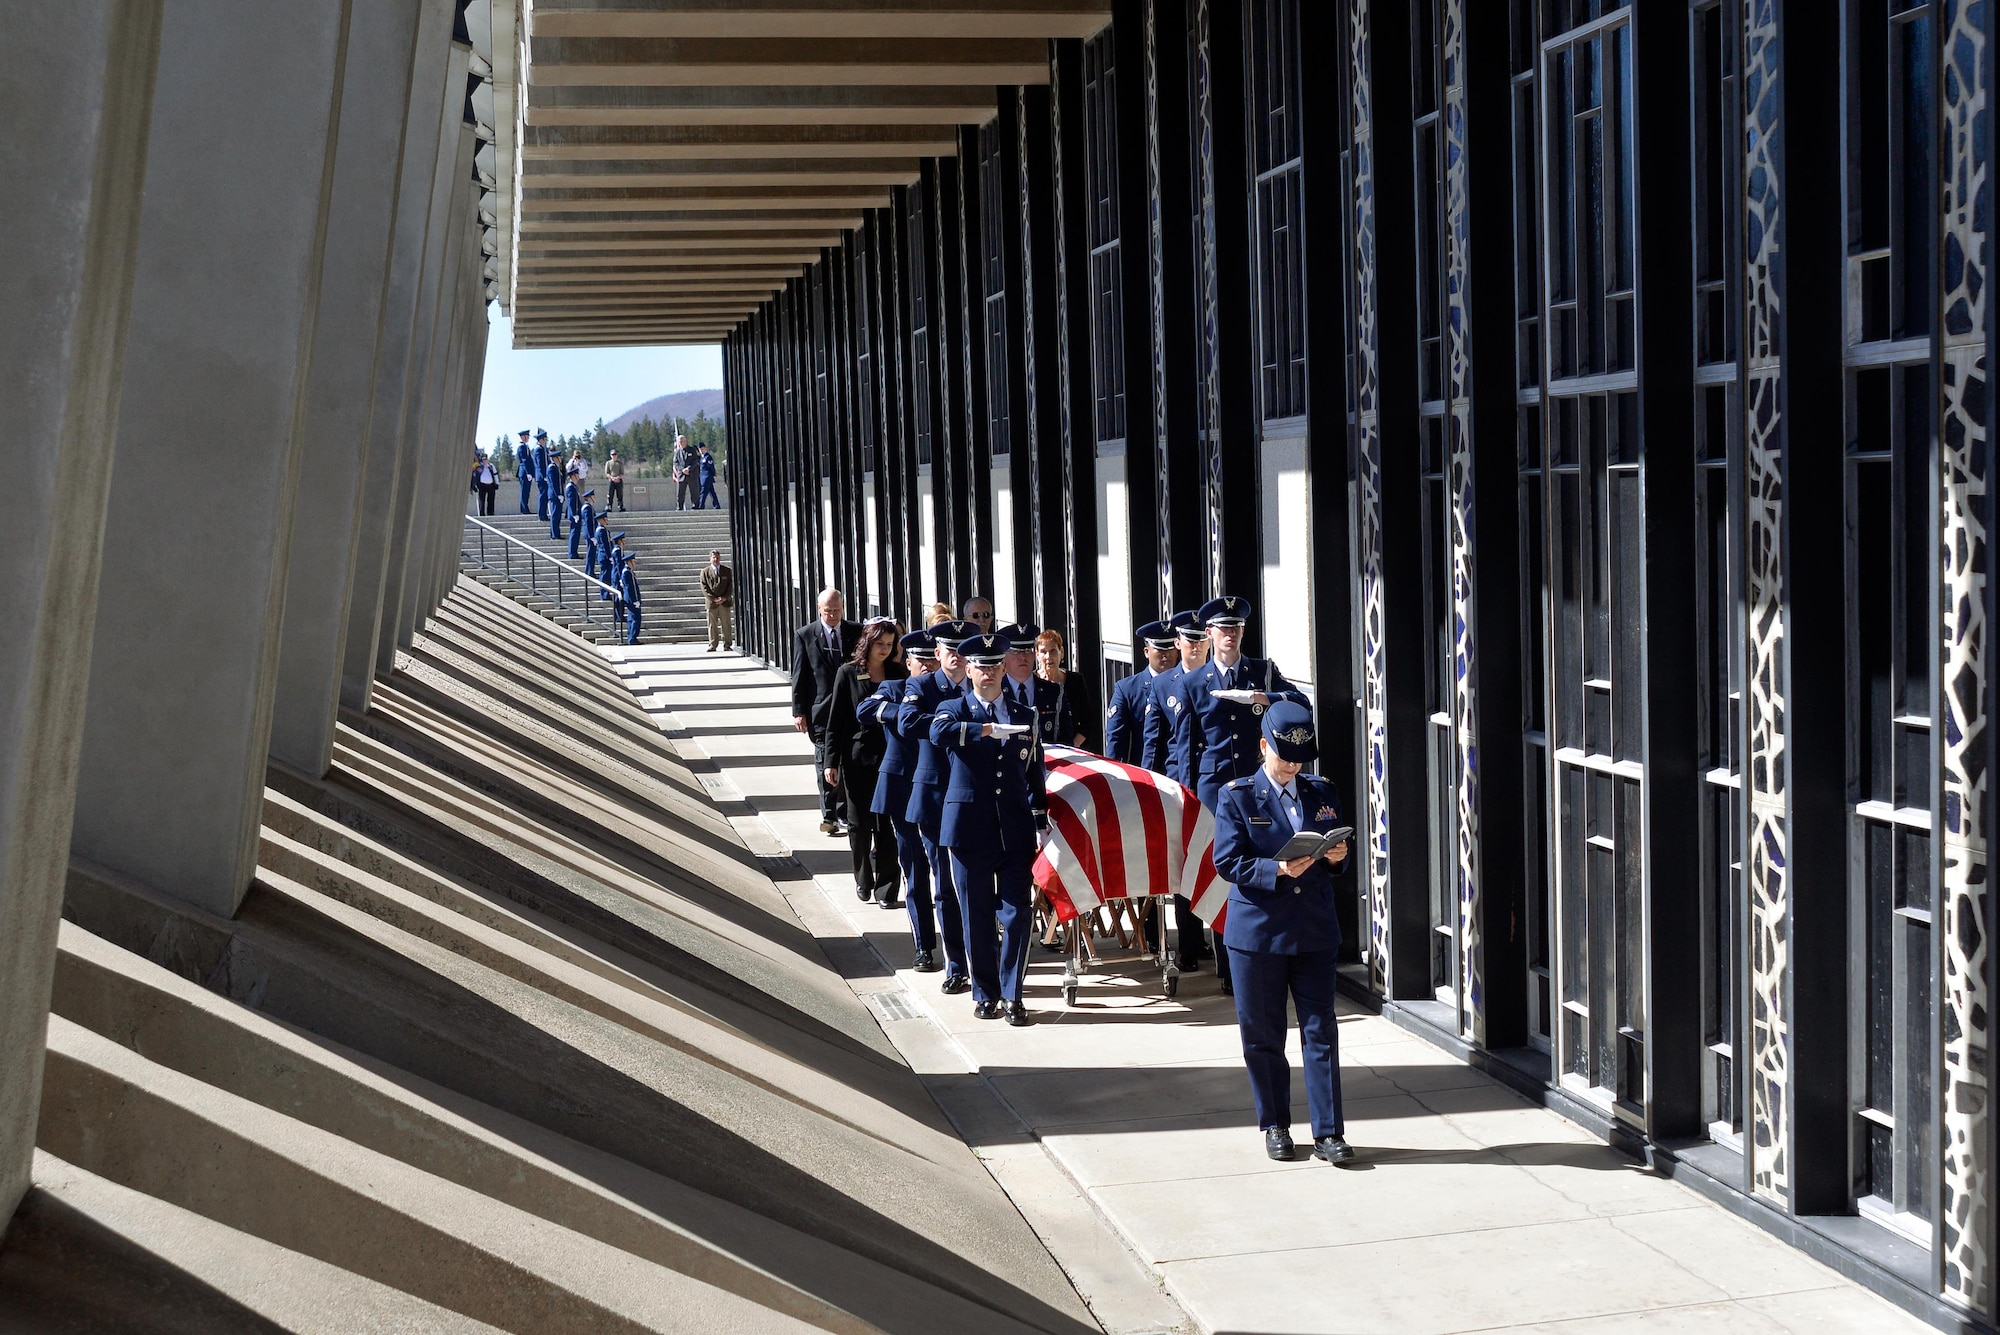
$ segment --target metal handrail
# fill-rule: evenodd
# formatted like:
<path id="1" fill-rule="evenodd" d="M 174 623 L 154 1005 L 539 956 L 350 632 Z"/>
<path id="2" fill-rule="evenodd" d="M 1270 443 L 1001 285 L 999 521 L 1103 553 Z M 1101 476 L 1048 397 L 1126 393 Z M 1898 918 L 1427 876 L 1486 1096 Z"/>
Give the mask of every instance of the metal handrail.
<path id="1" fill-rule="evenodd" d="M 461 560 L 498 574 L 538 595 L 545 592 L 539 565 L 545 563 L 553 568 L 549 582 L 553 585 L 553 597 L 558 608 L 579 611 L 585 623 L 595 624 L 598 604 L 604 599 L 592 595 L 591 585 L 615 600 L 623 595 L 610 584 L 549 555 L 469 513 L 465 517 L 476 532 L 476 550 L 461 540 Z M 575 606 L 564 598 L 565 579 L 576 581 Z M 515 571 L 515 549 L 525 553 L 526 578 Z M 497 541 L 498 565 L 488 556 L 489 536 Z"/>

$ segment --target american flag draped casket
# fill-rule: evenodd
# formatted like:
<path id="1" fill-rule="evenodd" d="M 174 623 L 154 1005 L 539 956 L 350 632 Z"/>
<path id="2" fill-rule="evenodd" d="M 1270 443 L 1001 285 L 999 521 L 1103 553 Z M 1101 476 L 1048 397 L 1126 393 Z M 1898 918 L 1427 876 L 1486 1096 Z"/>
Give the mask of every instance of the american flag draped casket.
<path id="1" fill-rule="evenodd" d="M 1190 789 L 1163 775 L 1074 748 L 1050 746 L 1045 749 L 1050 828 L 1034 865 L 1034 881 L 1048 896 L 1060 921 L 1066 922 L 1118 899 L 1182 894 L 1191 901 L 1196 916 L 1220 931 L 1224 924 L 1229 885 L 1218 877 L 1213 864 L 1213 817 Z"/>

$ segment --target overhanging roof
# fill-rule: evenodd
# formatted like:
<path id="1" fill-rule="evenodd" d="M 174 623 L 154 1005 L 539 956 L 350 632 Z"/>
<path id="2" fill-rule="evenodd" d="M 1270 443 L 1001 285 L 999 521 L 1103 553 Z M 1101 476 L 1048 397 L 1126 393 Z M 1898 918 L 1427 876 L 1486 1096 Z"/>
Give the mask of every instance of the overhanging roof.
<path id="1" fill-rule="evenodd" d="M 496 74 L 520 72 L 496 98 L 505 269 L 501 291 L 520 347 L 716 342 L 904 186 L 918 180 L 923 159 L 954 154 L 958 126 L 982 124 L 996 113 L 999 87 L 1047 81 L 1049 39 L 1089 37 L 1110 21 L 1110 0 L 532 0 L 494 0 Z"/>

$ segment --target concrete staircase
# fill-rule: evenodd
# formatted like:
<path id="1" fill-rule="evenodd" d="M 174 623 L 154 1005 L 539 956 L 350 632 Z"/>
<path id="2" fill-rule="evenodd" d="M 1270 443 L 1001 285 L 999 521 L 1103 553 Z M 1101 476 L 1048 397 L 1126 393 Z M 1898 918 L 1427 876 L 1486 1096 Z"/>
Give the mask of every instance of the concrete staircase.
<path id="1" fill-rule="evenodd" d="M 33 1186 L 0 1250 L 0 1334 L 114 1330 L 198 1334 L 510 1331 L 514 1335 L 931 1335 L 1087 1335 L 1099 1329 L 1077 1292 L 804 925 L 778 875 L 807 904 L 797 863 L 748 848 L 703 783 L 706 758 L 682 756 L 600 653 L 489 590 L 464 579 L 358 715 L 343 711 L 333 768 L 323 777 L 272 768 L 264 795 L 258 875 L 234 918 L 212 916 L 103 868 L 72 862 L 63 914 Z"/>
<path id="2" fill-rule="evenodd" d="M 725 563 L 731 561 L 729 521 L 726 510 L 615 513 L 611 531 L 626 533 L 625 549 L 638 557 L 637 571 L 644 601 L 641 644 L 705 641 L 708 625 L 697 578 L 710 550 L 721 549 Z M 537 592 L 519 571 L 513 579 L 461 557 L 462 573 L 595 643 L 611 643 L 616 633 L 606 604 L 593 620 L 587 620 L 572 608 L 559 607 L 547 590 Z M 550 539 L 547 522 L 504 510 L 486 520 L 499 530 L 580 573 L 584 560 L 569 561 L 567 527 L 562 541 Z M 477 551 L 476 527 L 468 519 L 464 550 Z M 545 580 L 549 567 L 540 567 Z"/>

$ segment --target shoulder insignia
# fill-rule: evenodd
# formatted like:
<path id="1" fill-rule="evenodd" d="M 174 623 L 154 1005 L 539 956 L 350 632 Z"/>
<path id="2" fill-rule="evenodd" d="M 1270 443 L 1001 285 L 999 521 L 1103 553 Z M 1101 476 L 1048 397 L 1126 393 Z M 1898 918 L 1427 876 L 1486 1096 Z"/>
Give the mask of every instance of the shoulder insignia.
<path id="1" fill-rule="evenodd" d="M 1255 775 L 1232 780 L 1225 788 L 1232 790 L 1248 788 L 1255 783 Z"/>
<path id="2" fill-rule="evenodd" d="M 1107 708 L 1107 718 L 1117 717 L 1118 712 L 1118 703 L 1114 700 Z"/>

